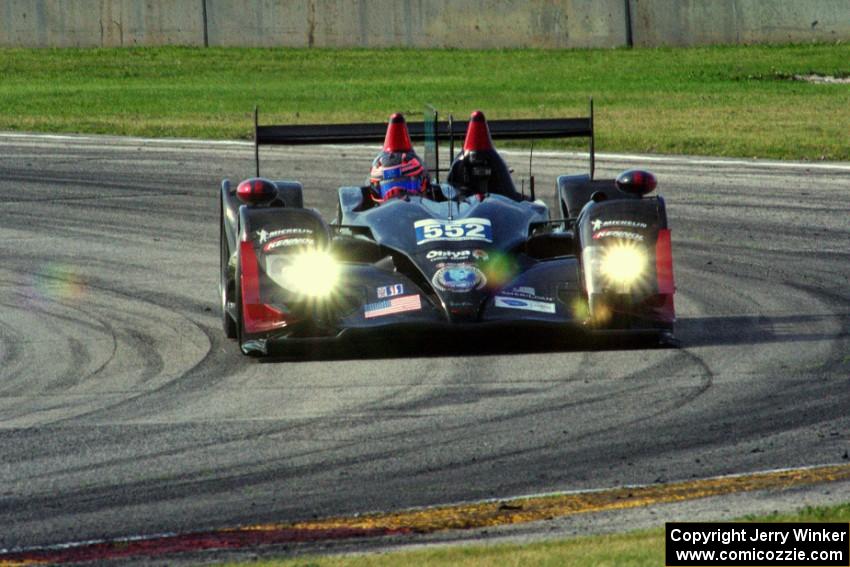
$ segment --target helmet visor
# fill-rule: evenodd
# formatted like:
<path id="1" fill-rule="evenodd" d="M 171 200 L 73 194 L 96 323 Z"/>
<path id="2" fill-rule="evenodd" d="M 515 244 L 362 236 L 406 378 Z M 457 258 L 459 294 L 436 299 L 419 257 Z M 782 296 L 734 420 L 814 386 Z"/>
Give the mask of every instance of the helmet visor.
<path id="1" fill-rule="evenodd" d="M 408 194 L 419 194 L 422 189 L 422 184 L 420 178 L 410 177 L 398 177 L 391 179 L 385 179 L 381 180 L 379 188 L 380 192 L 380 199 L 386 199 L 392 197 Z"/>

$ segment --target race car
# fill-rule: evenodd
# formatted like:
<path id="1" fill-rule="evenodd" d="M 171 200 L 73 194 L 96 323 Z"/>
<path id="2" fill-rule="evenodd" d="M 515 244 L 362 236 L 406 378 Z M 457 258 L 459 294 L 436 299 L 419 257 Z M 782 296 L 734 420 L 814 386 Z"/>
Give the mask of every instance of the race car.
<path id="1" fill-rule="evenodd" d="M 227 180 L 222 181 L 220 197 L 220 297 L 224 332 L 249 356 L 286 353 L 289 345 L 343 340 L 347 336 L 396 336 L 400 333 L 474 333 L 478 331 L 533 328 L 585 335 L 614 331 L 618 334 L 647 336 L 660 342 L 672 338 L 675 315 L 671 242 L 663 197 L 649 195 L 656 187 L 656 178 L 645 170 L 630 170 L 613 179 L 594 179 L 593 109 L 588 118 L 489 121 L 478 111 L 467 122 L 441 121 L 433 110 L 422 123 L 408 123 L 394 115 L 390 123 L 299 126 L 261 126 L 254 120 L 256 175 L 234 186 Z M 429 180 L 423 192 L 376 202 L 368 185 L 360 184 L 338 188 L 338 215 L 329 221 L 304 206 L 301 183 L 266 179 L 259 174 L 259 145 L 268 144 L 388 143 L 403 138 L 425 142 Z M 517 190 L 507 166 L 493 146 L 492 139 L 563 138 L 579 136 L 590 138 L 590 174 L 558 176 L 554 212 L 536 197 L 532 180 L 529 195 Z M 439 169 L 439 143 L 450 139 L 452 162 L 447 170 Z M 463 150 L 454 155 L 454 137 L 466 132 Z"/>

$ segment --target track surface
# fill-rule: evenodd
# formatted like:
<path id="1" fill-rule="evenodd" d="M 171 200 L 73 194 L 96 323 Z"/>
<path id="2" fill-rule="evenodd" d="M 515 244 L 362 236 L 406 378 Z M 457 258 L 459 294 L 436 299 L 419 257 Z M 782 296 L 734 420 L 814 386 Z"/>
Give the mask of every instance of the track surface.
<path id="1" fill-rule="evenodd" d="M 651 164 L 667 200 L 673 233 L 681 349 L 564 351 L 549 354 L 519 349 L 503 354 L 411 353 L 394 359 L 369 350 L 352 359 L 261 364 L 243 357 L 221 334 L 218 311 L 218 185 L 221 177 L 242 178 L 252 173 L 252 148 L 238 144 L 153 143 L 116 139 L 55 139 L 0 136 L 0 240 L 3 254 L 0 283 L 0 548 L 300 519 L 530 493 L 677 480 L 773 468 L 845 462 L 850 439 L 850 167 L 800 168 L 722 161 L 692 165 L 677 159 Z M 361 148 L 327 150 L 301 148 L 264 151 L 264 173 L 306 180 L 306 204 L 333 213 L 336 186 L 365 178 L 373 151 Z M 551 193 L 556 173 L 583 170 L 582 159 L 537 155 L 538 192 Z M 600 175 L 612 175 L 636 162 L 602 158 Z M 524 169 L 526 157 L 511 155 L 515 168 Z"/>

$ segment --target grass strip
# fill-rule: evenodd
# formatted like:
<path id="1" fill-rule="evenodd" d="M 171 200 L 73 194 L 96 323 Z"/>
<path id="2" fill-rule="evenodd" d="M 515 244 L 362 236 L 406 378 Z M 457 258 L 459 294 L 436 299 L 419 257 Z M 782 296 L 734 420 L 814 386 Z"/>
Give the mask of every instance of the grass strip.
<path id="1" fill-rule="evenodd" d="M 496 567 L 530 565 L 546 567 L 558 567 L 569 565 L 573 567 L 656 566 L 664 564 L 664 528 L 657 528 L 620 534 L 589 536 L 527 544 L 465 545 L 443 546 L 420 550 L 373 554 L 304 557 L 296 559 L 250 562 L 251 567 L 377 567 L 407 565 L 438 567 Z M 799 512 L 761 516 L 745 516 L 740 520 L 758 522 L 850 522 L 850 503 L 828 507 L 809 507 Z M 230 566 L 240 567 L 249 563 L 238 563 Z"/>
<path id="2" fill-rule="evenodd" d="M 398 110 L 418 116 L 426 102 L 462 117 L 478 107 L 494 118 L 586 116 L 588 97 L 594 96 L 597 106 L 598 149 L 605 151 L 648 152 L 779 158 L 849 160 L 850 84 L 815 84 L 791 79 L 796 75 L 816 74 L 850 77 L 850 44 L 812 45 L 590 50 L 424 50 L 188 48 L 58 49 L 0 49 L 0 130 L 87 133 L 242 140 L 250 135 L 251 111 L 258 103 L 263 123 L 305 123 L 385 120 L 389 113 Z"/>

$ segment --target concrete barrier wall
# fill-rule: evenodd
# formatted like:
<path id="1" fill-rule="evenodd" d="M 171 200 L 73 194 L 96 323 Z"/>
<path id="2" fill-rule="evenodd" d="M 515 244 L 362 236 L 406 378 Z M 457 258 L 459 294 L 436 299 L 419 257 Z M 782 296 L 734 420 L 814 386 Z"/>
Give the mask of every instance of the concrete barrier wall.
<path id="1" fill-rule="evenodd" d="M 511 0 L 299 0 L 289 1 L 259 0 L 253 3 L 254 10 L 244 10 L 244 3 L 237 0 L 207 0 L 209 45 L 368 47 L 392 47 L 396 46 L 477 48 L 500 47 L 606 47 L 626 44 L 625 3 L 621 0 L 534 0 L 526 2 Z"/>
<path id="2" fill-rule="evenodd" d="M 0 0 L 0 46 L 47 47 L 79 47 L 144 45 L 342 47 L 431 47 L 486 48 L 536 47 L 552 48 L 625 46 L 632 38 L 636 46 L 690 45 L 722 43 L 850 40 L 850 0 Z"/>
<path id="3" fill-rule="evenodd" d="M 159 45 L 203 45 L 203 31 L 204 25 L 203 14 L 198 2 L 193 0 L 100 0 L 101 10 L 101 21 L 104 31 L 103 46 Z M 72 4 L 76 2 L 88 2 L 93 0 L 70 0 L 65 4 Z"/>
<path id="4" fill-rule="evenodd" d="M 368 0 L 0 0 L 0 46 L 45 47 L 74 47 L 156 45 L 264 46 L 391 47 L 397 46 L 478 48 L 495 47 L 602 47 L 626 45 L 625 4 L 623 0 Z"/>
<path id="5" fill-rule="evenodd" d="M 0 0 L 0 46 L 29 47 L 100 47 L 146 45 L 203 45 L 203 15 L 201 1 L 171 0 Z"/>
<path id="6" fill-rule="evenodd" d="M 850 0 L 631 0 L 632 30 L 635 45 L 644 46 L 675 45 L 679 46 L 748 43 L 776 43 L 850 40 Z"/>

